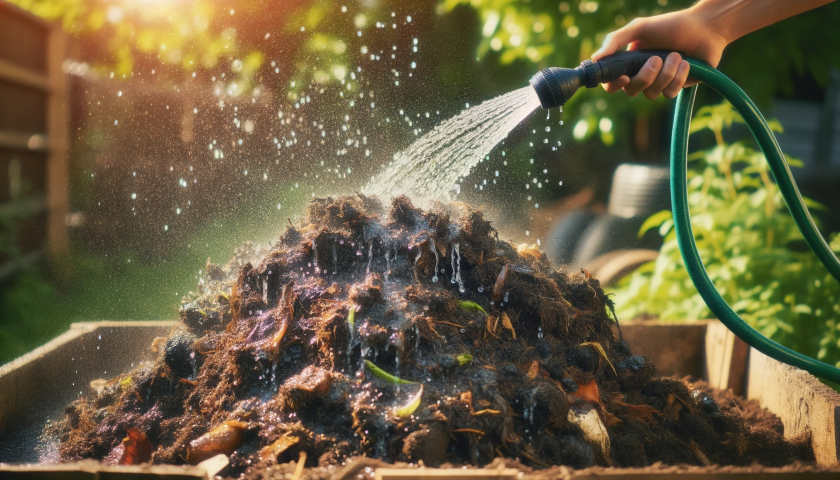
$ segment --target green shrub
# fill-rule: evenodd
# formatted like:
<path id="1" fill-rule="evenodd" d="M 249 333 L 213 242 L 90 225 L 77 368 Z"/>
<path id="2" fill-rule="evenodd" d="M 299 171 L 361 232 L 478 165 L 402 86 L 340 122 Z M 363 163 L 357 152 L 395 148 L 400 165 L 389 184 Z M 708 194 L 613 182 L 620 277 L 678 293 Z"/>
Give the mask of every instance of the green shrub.
<path id="1" fill-rule="evenodd" d="M 745 321 L 765 335 L 791 348 L 824 361 L 840 366 L 840 287 L 805 244 L 771 176 L 764 156 L 745 141 L 728 144 L 724 139 L 723 131 L 744 120 L 727 103 L 700 109 L 692 120 L 691 133 L 708 130 L 714 134 L 715 145 L 711 148 L 693 153 L 689 156 L 688 190 L 691 219 L 698 250 L 710 277 L 725 300 Z M 614 297 L 619 317 L 624 318 L 652 315 L 666 320 L 692 320 L 710 318 L 711 314 L 687 274 L 676 241 L 671 212 L 663 211 L 649 217 L 639 234 L 656 227 L 665 239 L 657 260 L 644 265 L 620 283 Z M 831 247 L 840 252 L 840 236 L 834 234 Z M 821 209 L 821 205 L 806 199 L 809 209 Z M 782 131 L 778 122 L 770 122 L 773 130 Z M 788 158 L 790 165 L 800 166 L 800 162 Z"/>

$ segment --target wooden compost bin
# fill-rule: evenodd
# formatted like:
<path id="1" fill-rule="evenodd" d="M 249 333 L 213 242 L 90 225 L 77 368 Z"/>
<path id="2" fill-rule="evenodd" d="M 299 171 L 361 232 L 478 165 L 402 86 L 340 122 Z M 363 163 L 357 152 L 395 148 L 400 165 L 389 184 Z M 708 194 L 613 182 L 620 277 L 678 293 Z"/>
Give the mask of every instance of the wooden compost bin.
<path id="1" fill-rule="evenodd" d="M 88 390 L 91 380 L 113 377 L 127 372 L 141 362 L 155 359 L 150 346 L 155 337 L 166 336 L 176 322 L 94 322 L 73 324 L 68 332 L 28 354 L 0 367 L 0 478 L 6 480 L 59 479 L 88 480 L 156 478 L 163 479 L 203 479 L 214 474 L 200 467 L 162 466 L 106 466 L 94 461 L 54 465 L 39 465 L 36 450 L 39 435 L 48 419 L 60 419 L 64 406 Z M 810 431 L 817 464 L 824 467 L 838 466 L 840 450 L 840 395 L 806 372 L 780 363 L 749 348 L 715 320 L 678 324 L 656 323 L 628 323 L 622 325 L 623 335 L 635 352 L 652 358 L 662 375 L 690 375 L 704 378 L 717 388 L 730 388 L 754 400 L 780 417 L 787 438 Z M 806 473 L 772 469 L 725 467 L 699 469 L 692 467 L 673 467 L 653 471 L 641 469 L 602 469 L 595 471 L 567 471 L 558 477 L 579 480 L 592 478 L 630 480 L 646 478 L 695 480 L 714 479 L 749 479 L 840 478 L 840 470 Z M 378 479 L 452 478 L 525 479 L 533 475 L 510 469 L 488 469 L 378 468 L 375 473 Z M 346 478 L 356 478 L 356 472 L 345 468 Z M 333 478 L 345 478 L 340 469 Z"/>

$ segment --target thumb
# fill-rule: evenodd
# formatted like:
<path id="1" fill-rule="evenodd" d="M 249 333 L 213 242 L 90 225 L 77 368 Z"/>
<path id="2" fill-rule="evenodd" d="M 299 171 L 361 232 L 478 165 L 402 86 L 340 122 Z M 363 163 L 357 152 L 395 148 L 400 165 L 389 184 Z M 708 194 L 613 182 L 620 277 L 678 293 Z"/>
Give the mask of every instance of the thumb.
<path id="1" fill-rule="evenodd" d="M 647 25 L 646 19 L 635 19 L 622 28 L 611 33 L 606 36 L 602 45 L 591 57 L 594 62 L 605 56 L 613 53 L 622 47 L 635 41 L 639 40 Z"/>

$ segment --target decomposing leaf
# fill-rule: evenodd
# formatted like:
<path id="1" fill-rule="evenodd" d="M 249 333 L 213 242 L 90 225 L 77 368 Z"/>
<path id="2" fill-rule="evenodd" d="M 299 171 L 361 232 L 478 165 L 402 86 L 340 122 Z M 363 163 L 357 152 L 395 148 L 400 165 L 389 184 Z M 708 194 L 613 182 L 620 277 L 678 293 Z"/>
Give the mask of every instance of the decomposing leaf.
<path id="1" fill-rule="evenodd" d="M 282 322 L 278 331 L 273 337 L 268 340 L 268 345 L 266 346 L 266 350 L 270 357 L 276 360 L 279 359 L 280 350 L 280 345 L 286 333 L 288 326 L 290 322 L 286 318 L 286 320 Z"/>
<path id="2" fill-rule="evenodd" d="M 118 462 L 119 465 L 137 465 L 143 463 L 147 463 L 151 461 L 152 453 L 152 448 L 150 442 L 144 433 L 136 428 L 131 427 L 127 429 L 127 435 L 122 441 L 123 452 Z"/>
<path id="3" fill-rule="evenodd" d="M 502 297 L 502 295 L 508 270 L 509 270 L 509 264 L 505 264 L 498 275 L 493 288 L 491 298 L 494 301 L 499 301 Z"/>
<path id="4" fill-rule="evenodd" d="M 567 420 L 572 423 L 580 427 L 584 434 L 584 438 L 594 447 L 599 450 L 606 459 L 610 459 L 610 438 L 603 422 L 595 409 L 582 410 L 577 408 L 571 408 L 567 415 Z"/>
<path id="5" fill-rule="evenodd" d="M 402 419 L 407 418 L 417 410 L 420 405 L 422 400 L 423 390 L 423 386 L 421 383 L 419 391 L 415 397 L 413 397 L 411 401 L 404 406 L 395 410 L 395 416 Z"/>
<path id="6" fill-rule="evenodd" d="M 529 366 L 528 368 L 528 372 L 526 376 L 527 380 L 533 380 L 538 376 L 540 368 L 540 365 L 538 361 L 532 361 Z"/>
<path id="7" fill-rule="evenodd" d="M 605 351 L 599 342 L 585 342 L 580 344 L 580 346 L 588 346 L 593 348 L 600 354 L 602 358 L 604 358 L 611 368 L 617 377 L 617 372 L 607 356 Z"/>
<path id="8" fill-rule="evenodd" d="M 487 333 L 489 332 L 491 336 L 496 337 L 494 338 L 499 338 L 495 332 L 497 327 L 498 321 L 498 317 L 488 316 L 486 320 L 486 325 L 485 340 L 487 337 Z"/>
<path id="9" fill-rule="evenodd" d="M 187 461 L 192 464 L 197 464 L 204 460 L 211 458 L 219 454 L 230 455 L 241 445 L 246 424 L 242 422 L 232 420 L 223 423 L 217 426 L 205 434 L 196 439 L 191 441 L 187 449 Z"/>
<path id="10" fill-rule="evenodd" d="M 593 403 L 597 405 L 602 405 L 598 388 L 596 381 L 594 379 L 586 383 L 578 383 L 578 389 L 571 394 L 576 397 Z"/>
<path id="11" fill-rule="evenodd" d="M 619 401 L 615 403 L 627 409 L 627 416 L 648 423 L 653 421 L 653 415 L 659 413 L 654 407 L 647 405 L 640 405 L 628 404 Z"/>
<path id="12" fill-rule="evenodd" d="M 260 450 L 260 458 L 264 460 L 275 459 L 281 454 L 299 442 L 299 437 L 288 435 L 283 435 L 270 445 L 267 446 Z"/>
<path id="13" fill-rule="evenodd" d="M 387 382 L 397 384 L 418 384 L 418 382 L 408 381 L 395 376 L 388 373 L 383 370 L 370 361 L 366 359 L 366 367 L 377 377 Z"/>
<path id="14" fill-rule="evenodd" d="M 502 312 L 501 316 L 502 326 L 510 332 L 514 340 L 517 338 L 515 330 L 509 317 L 506 312 Z"/>

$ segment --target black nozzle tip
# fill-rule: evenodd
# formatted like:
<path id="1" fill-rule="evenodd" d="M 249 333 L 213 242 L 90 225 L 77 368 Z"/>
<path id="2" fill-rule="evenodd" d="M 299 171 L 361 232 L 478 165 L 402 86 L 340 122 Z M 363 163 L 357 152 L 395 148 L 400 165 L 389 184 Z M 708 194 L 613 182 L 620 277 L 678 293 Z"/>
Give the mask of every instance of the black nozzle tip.
<path id="1" fill-rule="evenodd" d="M 579 67 L 575 69 L 551 67 L 542 70 L 533 76 L 530 81 L 531 86 L 533 87 L 539 99 L 543 109 L 549 109 L 562 106 L 567 102 L 582 85 L 583 77 L 583 70 Z"/>
<path id="2" fill-rule="evenodd" d="M 563 105 L 566 100 L 561 89 L 559 79 L 555 76 L 552 68 L 546 68 L 535 74 L 530 80 L 530 84 L 534 89 L 539 99 L 543 109 L 549 109 L 558 107 Z"/>

